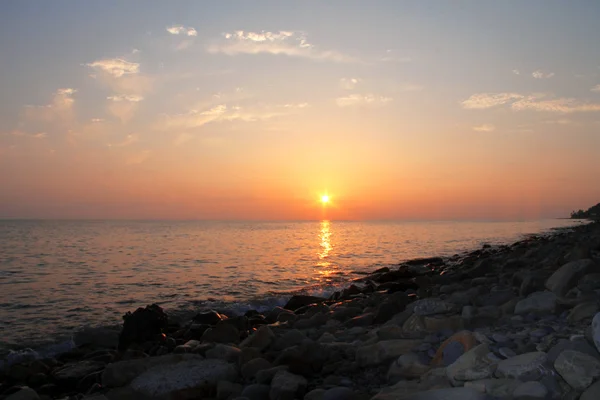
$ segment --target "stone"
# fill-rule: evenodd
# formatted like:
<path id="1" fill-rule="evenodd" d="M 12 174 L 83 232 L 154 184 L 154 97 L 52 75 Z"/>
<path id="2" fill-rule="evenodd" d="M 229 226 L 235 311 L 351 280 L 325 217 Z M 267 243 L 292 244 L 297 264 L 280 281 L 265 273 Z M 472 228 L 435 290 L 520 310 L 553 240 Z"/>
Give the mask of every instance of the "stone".
<path id="1" fill-rule="evenodd" d="M 396 358 L 403 354 L 410 352 L 412 348 L 418 346 L 421 342 L 420 340 L 404 339 L 397 339 L 395 340 L 385 340 L 372 344 L 359 347 L 356 352 L 356 361 L 362 366 L 368 366 L 377 365 Z"/>
<path id="2" fill-rule="evenodd" d="M 302 332 L 296 329 L 288 330 L 280 337 L 274 342 L 272 347 L 274 351 L 279 351 L 284 349 L 288 347 L 294 346 L 300 344 L 302 341 L 307 339 L 306 335 Z"/>
<path id="3" fill-rule="evenodd" d="M 425 329 L 430 332 L 437 332 L 446 330 L 455 331 L 464 329 L 464 321 L 460 315 L 449 316 L 438 315 L 434 316 L 429 316 L 423 317 L 423 321 L 425 326 Z"/>
<path id="4" fill-rule="evenodd" d="M 241 384 L 234 383 L 227 381 L 219 381 L 217 384 L 217 400 L 227 400 L 231 398 L 239 396 L 242 393 L 243 387 Z"/>
<path id="5" fill-rule="evenodd" d="M 587 354 L 597 359 L 600 359 L 600 354 L 594 346 L 589 344 L 589 342 L 584 338 L 573 338 L 573 340 L 569 340 L 563 339 L 559 340 L 556 344 L 549 349 L 547 353 L 547 361 L 553 365 L 556 360 L 561 353 L 565 350 L 572 350 Z"/>
<path id="6" fill-rule="evenodd" d="M 153 304 L 143 308 L 139 308 L 132 313 L 128 311 L 123 317 L 124 323 L 118 339 L 118 347 L 119 351 L 125 351 L 131 344 L 136 343 L 141 344 L 152 340 L 166 332 L 168 325 L 168 319 L 167 315 L 160 306 Z"/>
<path id="7" fill-rule="evenodd" d="M 248 347 L 252 347 L 257 348 L 261 351 L 263 351 L 270 346 L 275 339 L 275 335 L 271 329 L 267 326 L 261 326 L 259 329 L 239 344 L 241 348 Z"/>
<path id="8" fill-rule="evenodd" d="M 579 399 L 580 400 L 596 400 L 600 399 L 600 380 L 590 386 L 584 391 Z"/>
<path id="9" fill-rule="evenodd" d="M 424 332 L 426 329 L 424 321 L 424 318 L 415 314 L 410 315 L 402 325 L 402 331 L 413 333 L 417 333 Z"/>
<path id="10" fill-rule="evenodd" d="M 269 395 L 269 400 L 293 400 L 300 397 L 301 398 L 305 393 L 307 385 L 307 380 L 302 376 L 292 374 L 286 371 L 278 371 L 272 379 Z"/>
<path id="11" fill-rule="evenodd" d="M 506 378 L 519 379 L 524 381 L 537 379 L 541 376 L 540 367 L 547 361 L 547 355 L 543 352 L 530 352 L 512 357 L 508 359 L 500 361 L 494 375 L 499 378 Z"/>
<path id="12" fill-rule="evenodd" d="M 551 275 L 546 282 L 545 288 L 553 292 L 558 296 L 563 296 L 572 288 L 576 286 L 580 278 L 589 273 L 594 272 L 597 267 L 593 260 L 589 259 L 581 259 L 583 260 L 573 261 L 566 264 L 561 267 Z"/>
<path id="13" fill-rule="evenodd" d="M 131 388 L 145 396 L 179 398 L 188 398 L 205 396 L 216 388 L 218 382 L 223 380 L 232 382 L 236 380 L 238 375 L 235 367 L 221 360 L 211 359 L 204 360 L 187 360 L 172 364 L 166 364 L 158 365 L 149 369 L 138 376 L 129 384 Z"/>
<path id="14" fill-rule="evenodd" d="M 420 391 L 415 393 L 403 394 L 404 390 L 398 390 L 398 394 L 393 392 L 389 393 L 379 394 L 371 399 L 374 400 L 486 400 L 486 395 L 472 388 L 460 387 L 449 388 Z"/>
<path id="15" fill-rule="evenodd" d="M 212 310 L 207 310 L 200 312 L 194 316 L 192 320 L 196 323 L 200 324 L 215 325 L 226 317 L 223 316 L 216 311 Z"/>
<path id="16" fill-rule="evenodd" d="M 534 381 L 530 381 L 521 384 L 516 388 L 512 394 L 513 398 L 516 400 L 522 399 L 527 400 L 541 399 L 545 399 L 548 394 L 548 389 L 542 383 Z"/>
<path id="17" fill-rule="evenodd" d="M 432 367 L 442 365 L 447 366 L 455 362 L 463 354 L 475 347 L 478 343 L 476 338 L 471 331 L 460 331 L 448 338 L 441 344 L 431 362 Z"/>
<path id="18" fill-rule="evenodd" d="M 170 354 L 168 355 L 121 361 L 114 363 L 108 364 L 105 368 L 102 374 L 102 385 L 108 387 L 121 387 L 126 385 L 136 377 L 151 368 L 161 365 L 166 365 L 175 364 L 184 361 L 198 361 L 203 360 L 203 357 L 195 354 Z"/>
<path id="19" fill-rule="evenodd" d="M 323 397 L 326 391 L 326 390 L 320 388 L 312 390 L 305 395 L 303 400 L 323 400 Z"/>
<path id="20" fill-rule="evenodd" d="M 511 348 L 507 347 L 501 347 L 498 349 L 498 353 L 503 357 L 506 359 L 511 358 L 517 356 L 517 355 Z"/>
<path id="21" fill-rule="evenodd" d="M 249 400 L 264 400 L 269 399 L 270 387 L 269 385 L 261 384 L 253 384 L 244 388 L 240 396 L 247 398 Z"/>
<path id="22" fill-rule="evenodd" d="M 572 309 L 569 313 L 567 317 L 567 321 L 572 324 L 588 318 L 593 318 L 596 313 L 600 310 L 600 308 L 597 302 L 593 301 L 594 302 L 586 302 L 579 304 Z"/>
<path id="23" fill-rule="evenodd" d="M 272 368 L 261 370 L 256 373 L 256 379 L 257 383 L 266 384 L 270 384 L 274 376 L 280 371 L 288 371 L 289 367 L 286 365 L 281 365 Z"/>
<path id="24" fill-rule="evenodd" d="M 272 368 L 272 364 L 268 361 L 263 358 L 256 358 L 249 361 L 241 367 L 241 374 L 244 379 L 251 379 L 255 377 L 258 372 L 267 369 Z"/>
<path id="25" fill-rule="evenodd" d="M 519 315 L 531 313 L 546 314 L 554 313 L 557 305 L 557 299 L 555 293 L 545 291 L 543 292 L 537 292 L 533 293 L 526 298 L 518 302 L 515 307 L 514 313 Z"/>
<path id="26" fill-rule="evenodd" d="M 347 321 L 346 320 L 345 326 L 350 327 L 361 327 L 370 326 L 373 322 L 375 317 L 374 313 L 367 313 L 360 315 L 353 318 Z"/>
<path id="27" fill-rule="evenodd" d="M 219 359 L 224 360 L 228 362 L 234 362 L 238 360 L 241 355 L 241 351 L 239 348 L 231 346 L 221 344 L 217 344 L 214 348 L 207 350 L 205 354 L 206 358 L 215 359 Z"/>
<path id="28" fill-rule="evenodd" d="M 416 353 L 409 353 L 401 355 L 395 362 L 390 365 L 387 376 L 388 382 L 395 383 L 402 379 L 408 379 L 419 378 L 429 370 L 429 366 L 423 363 L 423 361 Z"/>
<path id="29" fill-rule="evenodd" d="M 323 394 L 322 400 L 358 400 L 357 394 L 350 389 L 345 387 L 336 387 L 328 390 Z"/>
<path id="30" fill-rule="evenodd" d="M 105 367 L 105 363 L 96 361 L 84 360 L 73 364 L 68 364 L 53 372 L 52 376 L 60 386 L 74 386 L 83 378 L 88 375 L 101 370 Z"/>
<path id="31" fill-rule="evenodd" d="M 449 313 L 458 311 L 456 305 L 449 303 L 437 298 L 428 298 L 426 299 L 418 300 L 412 304 L 413 311 L 415 315 L 422 316 L 426 316 Z"/>
<path id="32" fill-rule="evenodd" d="M 512 379 L 484 379 L 480 380 L 465 382 L 465 387 L 472 388 L 482 393 L 485 393 L 491 396 L 494 396 L 498 398 L 503 398 L 510 397 L 514 391 L 522 382 L 518 380 Z"/>
<path id="33" fill-rule="evenodd" d="M 289 310 L 294 311 L 300 308 L 308 305 L 317 303 L 321 303 L 327 300 L 327 299 L 321 297 L 301 295 L 294 295 L 286 304 L 283 308 Z"/>
<path id="34" fill-rule="evenodd" d="M 483 379 L 491 377 L 496 368 L 495 363 L 487 356 L 490 352 L 489 348 L 487 344 L 480 344 L 465 353 L 454 362 L 446 368 L 446 375 L 451 382 L 464 381 L 469 381 Z"/>
<path id="35" fill-rule="evenodd" d="M 389 321 L 394 316 L 404 311 L 406 307 L 410 301 L 409 297 L 403 293 L 399 293 L 392 299 L 385 299 L 382 303 L 378 305 L 374 318 L 373 323 L 376 324 L 382 324 Z"/>
<path id="36" fill-rule="evenodd" d="M 273 323 L 276 322 L 281 314 L 294 314 L 294 312 L 290 310 L 287 310 L 281 307 L 275 307 L 275 308 L 265 315 L 265 316 L 268 321 Z"/>
<path id="37" fill-rule="evenodd" d="M 564 350 L 558 357 L 554 364 L 555 369 L 568 384 L 576 390 L 582 391 L 592 384 L 594 380 L 600 376 L 600 361 L 593 357 L 577 351 L 571 350 Z"/>
<path id="38" fill-rule="evenodd" d="M 22 387 L 21 389 L 14 393 L 9 395 L 4 399 L 6 400 L 39 400 L 40 398 L 36 392 L 36 391 L 28 387 Z"/>
<path id="39" fill-rule="evenodd" d="M 597 313 L 594 317 L 592 321 L 591 328 L 590 332 L 592 337 L 593 342 L 600 353 L 600 313 Z"/>
<path id="40" fill-rule="evenodd" d="M 218 324 L 213 327 L 206 330 L 203 334 L 201 339 L 203 342 L 226 343 L 235 343 L 233 344 L 239 343 L 240 333 L 236 327 L 230 324 Z"/>

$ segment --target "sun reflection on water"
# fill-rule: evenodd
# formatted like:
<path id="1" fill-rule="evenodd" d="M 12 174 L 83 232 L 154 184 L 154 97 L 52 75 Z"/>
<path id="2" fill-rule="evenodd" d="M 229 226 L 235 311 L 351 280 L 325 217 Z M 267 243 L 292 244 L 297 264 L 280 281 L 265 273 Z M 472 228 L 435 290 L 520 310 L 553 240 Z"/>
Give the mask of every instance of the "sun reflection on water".
<path id="1" fill-rule="evenodd" d="M 330 253 L 333 249 L 331 242 L 331 238 L 332 234 L 330 221 L 326 220 L 320 221 L 319 240 L 319 248 L 317 253 L 319 260 L 316 267 L 319 267 L 318 273 L 322 278 L 323 280 L 327 280 L 331 274 L 335 272 L 334 270 L 330 268 L 331 264 L 327 259 L 328 259 Z"/>

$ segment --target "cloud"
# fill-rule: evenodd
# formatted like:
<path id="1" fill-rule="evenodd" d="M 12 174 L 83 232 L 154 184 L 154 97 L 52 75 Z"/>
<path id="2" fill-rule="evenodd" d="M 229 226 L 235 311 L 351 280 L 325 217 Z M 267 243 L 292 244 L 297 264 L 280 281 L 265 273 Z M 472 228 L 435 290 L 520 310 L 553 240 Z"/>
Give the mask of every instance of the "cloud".
<path id="1" fill-rule="evenodd" d="M 399 56 L 395 54 L 395 50 L 391 49 L 387 49 L 389 50 L 386 50 L 386 55 L 380 59 L 380 61 L 385 62 L 408 63 L 413 61 L 411 57 L 405 56 Z"/>
<path id="2" fill-rule="evenodd" d="M 532 73 L 532 76 L 537 79 L 548 79 L 554 76 L 555 74 L 551 72 L 547 73 L 541 70 L 537 70 Z"/>
<path id="3" fill-rule="evenodd" d="M 134 115 L 138 107 L 137 103 L 141 102 L 145 98 L 138 95 L 116 95 L 112 96 L 108 96 L 107 99 L 111 101 L 108 106 L 108 112 L 120 119 L 122 122 L 126 122 L 130 120 Z"/>
<path id="4" fill-rule="evenodd" d="M 384 105 L 394 100 L 389 97 L 373 95 L 373 94 L 362 95 L 360 94 L 350 94 L 352 95 L 337 98 L 336 103 L 339 107 L 343 107 L 364 105 L 373 106 L 379 106 Z"/>
<path id="5" fill-rule="evenodd" d="M 74 117 L 72 108 L 75 100 L 74 100 L 73 96 L 78 90 L 71 88 L 61 88 L 56 91 L 50 104 L 42 106 L 25 106 L 24 117 L 27 119 L 40 120 L 44 122 L 62 122 L 71 121 Z"/>
<path id="6" fill-rule="evenodd" d="M 553 120 L 548 120 L 544 122 L 548 124 L 569 125 L 574 123 L 573 122 L 573 121 L 568 119 L 562 118 L 561 119 Z"/>
<path id="7" fill-rule="evenodd" d="M 140 138 L 135 134 L 129 134 L 123 141 L 115 144 L 108 144 L 108 147 L 125 147 L 137 142 Z"/>
<path id="8" fill-rule="evenodd" d="M 518 69 L 514 69 L 513 68 L 512 73 L 516 75 L 520 75 L 520 71 Z"/>
<path id="9" fill-rule="evenodd" d="M 523 98 L 523 96 L 519 94 L 515 93 L 481 93 L 472 95 L 466 100 L 461 103 L 463 108 L 470 109 L 485 109 L 505 104 L 514 100 Z"/>
<path id="10" fill-rule="evenodd" d="M 144 98 L 143 96 L 135 95 L 116 95 L 112 96 L 108 96 L 107 99 L 116 102 L 125 102 L 123 101 L 130 102 L 139 102 L 143 100 Z"/>
<path id="11" fill-rule="evenodd" d="M 600 111 L 600 103 L 593 103 L 585 102 L 572 98 L 550 98 L 545 94 L 536 94 L 524 95 L 516 93 L 482 93 L 473 95 L 461 103 L 464 109 L 485 109 L 501 105 L 510 104 L 510 108 L 514 111 L 525 111 L 529 110 L 533 111 L 563 113 L 586 112 L 596 112 Z"/>
<path id="12" fill-rule="evenodd" d="M 140 63 L 134 63 L 130 62 L 117 58 L 112 59 L 104 59 L 95 61 L 86 65 L 92 68 L 100 70 L 113 76 L 118 78 L 123 76 L 127 74 L 135 74 L 139 73 Z"/>
<path id="13" fill-rule="evenodd" d="M 104 119 L 100 118 L 92 118 L 91 121 L 93 123 L 99 123 L 104 121 Z"/>
<path id="14" fill-rule="evenodd" d="M 259 32 L 252 32 L 237 31 L 230 33 L 225 33 L 222 40 L 211 44 L 207 47 L 207 51 L 214 54 L 220 53 L 232 56 L 240 54 L 261 54 L 284 55 L 295 57 L 301 57 L 316 60 L 339 62 L 358 62 L 356 59 L 335 51 L 329 50 L 319 50 L 313 44 L 309 43 L 307 37 L 304 33 L 291 31 L 267 32 L 263 31 Z"/>
<path id="15" fill-rule="evenodd" d="M 197 36 L 197 31 L 192 27 L 185 27 L 181 25 L 175 25 L 173 26 L 165 28 L 167 32 L 173 35 L 178 35 L 183 34 L 189 36 L 193 36 L 193 37 Z"/>
<path id="16" fill-rule="evenodd" d="M 359 82 L 361 82 L 361 80 L 357 78 L 341 78 L 340 81 L 340 86 L 341 88 L 346 90 L 350 90 L 354 89 Z"/>
<path id="17" fill-rule="evenodd" d="M 49 135 L 45 132 L 42 132 L 30 134 L 20 130 L 15 130 L 11 132 L 10 131 L 10 135 L 16 137 L 23 137 L 37 139 L 43 139 L 47 137 Z"/>
<path id="18" fill-rule="evenodd" d="M 491 132 L 495 130 L 495 126 L 490 124 L 481 124 L 483 125 L 475 126 L 474 125 L 473 130 L 479 132 Z"/>
<path id="19" fill-rule="evenodd" d="M 598 85 L 597 85 L 591 88 L 590 90 L 593 92 L 600 92 L 600 84 Z"/>

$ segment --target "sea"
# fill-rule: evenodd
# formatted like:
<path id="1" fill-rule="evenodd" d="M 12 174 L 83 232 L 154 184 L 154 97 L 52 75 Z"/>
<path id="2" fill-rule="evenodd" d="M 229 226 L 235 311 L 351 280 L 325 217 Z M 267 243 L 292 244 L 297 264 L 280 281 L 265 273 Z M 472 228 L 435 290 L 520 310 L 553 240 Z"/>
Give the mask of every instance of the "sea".
<path id="1" fill-rule="evenodd" d="M 40 348 L 61 344 L 81 328 L 119 324 L 127 311 L 156 303 L 175 316 L 205 308 L 213 308 L 239 314 L 249 309 L 266 310 L 284 303 L 292 294 L 301 293 L 326 296 L 367 272 L 414 258 L 433 256 L 448 256 L 476 249 L 485 244 L 495 245 L 512 243 L 532 234 L 547 234 L 554 229 L 573 226 L 582 222 L 566 219 L 549 219 L 534 221 L 504 222 L 363 222 L 317 221 L 311 222 L 99 221 L 0 220 L 0 352 L 27 347 Z"/>

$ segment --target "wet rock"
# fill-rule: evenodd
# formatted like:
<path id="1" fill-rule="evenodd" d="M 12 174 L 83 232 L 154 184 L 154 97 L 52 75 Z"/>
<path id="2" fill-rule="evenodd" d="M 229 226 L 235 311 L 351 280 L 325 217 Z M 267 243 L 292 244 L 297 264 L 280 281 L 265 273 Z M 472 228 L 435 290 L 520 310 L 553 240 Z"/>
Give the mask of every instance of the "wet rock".
<path id="1" fill-rule="evenodd" d="M 375 316 L 373 313 L 367 313 L 360 315 L 353 318 L 347 321 L 346 320 L 345 326 L 350 327 L 363 327 L 371 325 L 373 323 Z"/>
<path id="2" fill-rule="evenodd" d="M 523 399 L 526 400 L 545 399 L 548 394 L 548 389 L 540 382 L 531 381 L 520 384 L 511 395 L 517 400 Z"/>
<path id="3" fill-rule="evenodd" d="M 362 314 L 362 308 L 354 307 L 348 307 L 342 306 L 334 309 L 333 313 L 331 317 L 336 320 L 343 321 L 350 319 Z"/>
<path id="4" fill-rule="evenodd" d="M 179 397 L 192 398 L 191 396 L 202 397 L 215 390 L 218 382 L 223 380 L 232 382 L 237 379 L 238 374 L 234 366 L 223 361 L 210 359 L 212 360 L 189 360 L 171 364 L 158 365 L 149 369 L 138 376 L 130 383 L 130 387 L 143 395 L 156 397 L 161 396 L 175 398 Z"/>
<path id="5" fill-rule="evenodd" d="M 557 299 L 555 293 L 545 291 L 543 292 L 536 292 L 530 295 L 525 299 L 519 301 L 515 307 L 514 313 L 519 315 L 531 313 L 546 314 L 554 313 L 557 305 Z"/>
<path id="6" fill-rule="evenodd" d="M 475 347 L 461 356 L 452 364 L 446 368 L 446 373 L 451 382 L 478 380 L 488 378 L 494 373 L 496 366 L 492 360 L 487 356 L 490 353 L 488 345 L 482 344 Z"/>
<path id="7" fill-rule="evenodd" d="M 280 315 L 285 314 L 290 315 L 294 315 L 294 312 L 290 310 L 287 310 L 281 307 L 276 307 L 268 313 L 265 317 L 268 321 L 273 323 L 277 321 Z"/>
<path id="8" fill-rule="evenodd" d="M 396 295 L 394 299 L 387 299 L 382 302 L 377 308 L 373 322 L 375 324 L 382 324 L 388 321 L 395 315 L 405 310 L 406 307 L 410 301 L 408 296 L 403 294 Z"/>
<path id="9" fill-rule="evenodd" d="M 263 358 L 258 358 L 251 360 L 244 364 L 241 369 L 241 374 L 244 379 L 251 379 L 255 377 L 258 372 L 268 369 L 272 368 L 272 364 L 268 361 Z"/>
<path id="10" fill-rule="evenodd" d="M 517 379 L 525 381 L 532 380 L 537 380 L 541 376 L 540 367 L 546 362 L 547 356 L 545 352 L 530 352 L 506 359 L 499 362 L 495 375 L 497 378 L 508 378 Z"/>
<path id="11" fill-rule="evenodd" d="M 568 384 L 576 390 L 582 391 L 592 384 L 594 380 L 600 376 L 600 361 L 586 354 L 571 350 L 565 350 L 559 355 L 554 364 L 555 369 Z"/>
<path id="12" fill-rule="evenodd" d="M 556 271 L 554 273 L 546 282 L 546 288 L 554 293 L 558 296 L 563 296 L 572 288 L 577 285 L 577 281 L 587 273 L 596 272 L 597 266 L 591 259 L 582 259 L 584 260 L 573 261 L 564 265 Z"/>
<path id="13" fill-rule="evenodd" d="M 283 308 L 289 310 L 294 311 L 302 307 L 312 304 L 317 303 L 321 303 L 327 300 L 327 299 L 321 297 L 301 295 L 294 295 L 286 304 Z"/>
<path id="14" fill-rule="evenodd" d="M 249 400 L 264 400 L 269 399 L 270 386 L 263 384 L 253 384 L 244 388 L 240 396 L 247 398 Z"/>
<path id="15" fill-rule="evenodd" d="M 275 374 L 271 383 L 269 395 L 269 400 L 293 400 L 297 398 L 300 398 L 304 395 L 308 382 L 303 376 L 295 375 L 285 371 L 280 371 Z"/>
<path id="16" fill-rule="evenodd" d="M 456 305 L 446 302 L 440 299 L 434 298 L 427 298 L 429 299 L 418 300 L 412 304 L 414 314 L 420 316 L 427 316 L 455 312 L 458 310 Z"/>
<path id="17" fill-rule="evenodd" d="M 161 307 L 155 304 L 143 308 L 139 308 L 132 313 L 128 312 L 123 316 L 124 322 L 119 338 L 118 347 L 119 351 L 124 351 L 133 343 L 141 343 L 154 340 L 157 336 L 161 336 L 166 330 L 168 326 L 168 317 Z"/>
<path id="18" fill-rule="evenodd" d="M 412 348 L 418 346 L 421 342 L 420 340 L 402 339 L 395 340 L 388 340 L 382 341 L 369 345 L 359 347 L 356 351 L 356 361 L 362 366 L 368 366 L 377 365 L 396 358 L 403 354 L 410 352 Z"/>
<path id="19" fill-rule="evenodd" d="M 240 333 L 233 325 L 227 324 L 218 324 L 213 327 L 206 330 L 202 336 L 201 340 L 205 342 L 226 343 L 235 343 L 233 344 L 239 343 Z"/>
<path id="20" fill-rule="evenodd" d="M 217 400 L 227 400 L 238 396 L 242 393 L 243 387 L 241 384 L 234 383 L 227 381 L 219 381 L 217 384 Z"/>
<path id="21" fill-rule="evenodd" d="M 28 387 L 22 387 L 21 389 L 5 398 L 5 400 L 39 400 L 40 398 L 36 392 L 36 391 Z"/>
<path id="22" fill-rule="evenodd" d="M 201 312 L 197 314 L 193 317 L 193 321 L 198 324 L 215 325 L 219 322 L 226 318 L 220 314 L 216 311 L 212 310 L 207 310 Z"/>

